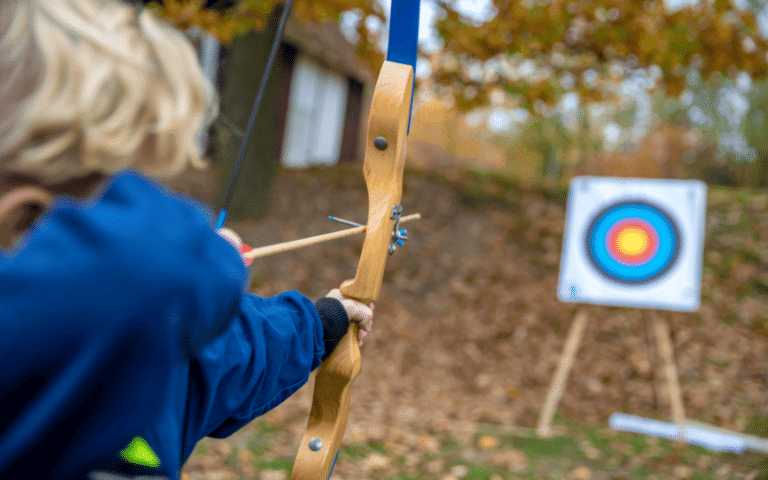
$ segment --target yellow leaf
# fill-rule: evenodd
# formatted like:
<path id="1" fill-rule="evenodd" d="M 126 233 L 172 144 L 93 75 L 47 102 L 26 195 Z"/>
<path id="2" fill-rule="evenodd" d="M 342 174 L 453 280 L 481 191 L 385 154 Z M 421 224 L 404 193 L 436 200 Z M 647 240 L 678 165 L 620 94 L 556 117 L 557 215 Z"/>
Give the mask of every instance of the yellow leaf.
<path id="1" fill-rule="evenodd" d="M 479 438 L 478 445 L 481 449 L 486 450 L 490 449 L 495 448 L 499 445 L 499 441 L 497 438 L 489 436 L 484 436 Z"/>

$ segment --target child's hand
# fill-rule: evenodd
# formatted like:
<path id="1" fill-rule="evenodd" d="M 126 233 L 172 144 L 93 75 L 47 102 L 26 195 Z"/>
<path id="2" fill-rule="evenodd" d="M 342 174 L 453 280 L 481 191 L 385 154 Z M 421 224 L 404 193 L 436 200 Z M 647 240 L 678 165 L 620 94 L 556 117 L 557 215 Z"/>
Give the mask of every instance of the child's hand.
<path id="1" fill-rule="evenodd" d="M 229 242 L 240 254 L 243 261 L 246 266 L 250 266 L 252 259 L 247 258 L 243 257 L 243 254 L 251 250 L 251 248 L 244 244 L 238 234 L 230 229 L 226 228 L 222 228 L 216 231 L 220 236 Z"/>
<path id="2" fill-rule="evenodd" d="M 355 321 L 359 327 L 359 345 L 362 346 L 362 340 L 370 331 L 372 327 L 372 319 L 374 304 L 366 305 L 360 302 L 344 297 L 341 293 L 339 289 L 334 289 L 325 296 L 335 298 L 341 302 L 345 310 L 350 321 Z"/>

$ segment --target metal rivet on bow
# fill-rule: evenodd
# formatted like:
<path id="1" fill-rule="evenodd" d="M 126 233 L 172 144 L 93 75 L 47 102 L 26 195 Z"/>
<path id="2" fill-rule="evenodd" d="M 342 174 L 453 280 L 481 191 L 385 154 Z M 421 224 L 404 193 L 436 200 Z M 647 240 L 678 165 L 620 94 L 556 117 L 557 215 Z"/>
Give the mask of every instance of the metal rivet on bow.
<path id="1" fill-rule="evenodd" d="M 383 137 L 379 136 L 374 139 L 374 145 L 377 149 L 382 151 L 386 149 L 388 147 L 388 143 L 386 139 Z"/>
<path id="2" fill-rule="evenodd" d="M 319 451 L 322 449 L 323 443 L 321 439 L 316 437 L 310 440 L 308 445 L 310 449 L 311 450 L 317 452 L 315 451 Z"/>

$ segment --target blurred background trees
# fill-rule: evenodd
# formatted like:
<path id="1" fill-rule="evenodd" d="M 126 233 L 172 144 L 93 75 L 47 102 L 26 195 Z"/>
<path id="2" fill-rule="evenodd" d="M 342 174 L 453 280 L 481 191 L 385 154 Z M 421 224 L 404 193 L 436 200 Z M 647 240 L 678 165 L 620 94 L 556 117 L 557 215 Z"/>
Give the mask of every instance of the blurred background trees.
<path id="1" fill-rule="evenodd" d="M 457 147 L 456 138 L 474 137 L 503 153 L 505 165 L 492 162 L 494 168 L 515 172 L 535 172 L 532 177 L 561 182 L 576 174 L 600 174 L 667 177 L 698 177 L 713 183 L 768 187 L 768 141 L 766 113 L 768 106 L 767 40 L 768 14 L 765 0 L 486 0 L 423 0 L 417 91 L 418 106 L 447 105 L 440 111 L 448 125 L 444 139 L 438 142 L 447 158 L 469 167 L 488 164 Z M 374 0 L 295 0 L 293 16 L 301 22 L 337 21 L 346 37 L 356 45 L 358 55 L 377 72 L 386 46 L 389 2 Z M 166 0 L 148 4 L 180 27 L 200 26 L 226 43 L 252 29 L 263 29 L 275 0 Z M 422 159 L 420 164 L 446 164 Z M 438 115 L 432 107 L 426 114 Z"/>

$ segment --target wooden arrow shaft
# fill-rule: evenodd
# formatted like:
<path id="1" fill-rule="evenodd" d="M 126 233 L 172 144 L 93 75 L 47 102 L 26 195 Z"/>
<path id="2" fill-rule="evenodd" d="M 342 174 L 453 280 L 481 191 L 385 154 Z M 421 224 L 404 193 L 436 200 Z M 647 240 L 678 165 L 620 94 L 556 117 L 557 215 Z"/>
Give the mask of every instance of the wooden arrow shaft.
<path id="1" fill-rule="evenodd" d="M 244 254 L 243 256 L 250 259 L 259 258 L 300 248 L 365 232 L 368 227 L 364 225 L 357 227 L 351 228 L 339 231 L 296 240 L 273 245 L 265 246 L 254 249 Z M 421 219 L 421 214 L 415 213 L 401 218 L 400 223 Z"/>

